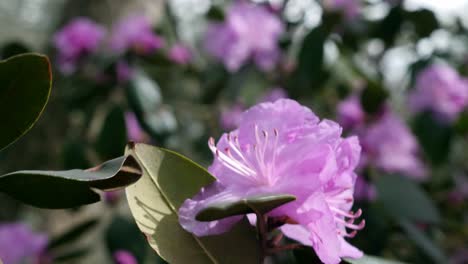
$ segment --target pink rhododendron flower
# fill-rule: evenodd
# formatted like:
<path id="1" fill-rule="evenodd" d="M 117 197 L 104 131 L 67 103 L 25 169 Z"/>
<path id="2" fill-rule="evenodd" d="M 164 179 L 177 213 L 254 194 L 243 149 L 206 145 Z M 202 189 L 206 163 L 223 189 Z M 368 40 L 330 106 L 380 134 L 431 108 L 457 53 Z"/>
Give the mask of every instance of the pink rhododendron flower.
<path id="1" fill-rule="evenodd" d="M 375 122 L 371 124 L 358 133 L 360 137 L 363 148 L 363 163 L 371 164 L 384 171 L 389 172 L 398 172 L 410 177 L 420 180 L 426 178 L 427 172 L 424 165 L 421 161 L 419 155 L 419 146 L 417 140 L 403 121 L 392 112 L 388 111 Z"/>
<path id="2" fill-rule="evenodd" d="M 311 110 L 290 99 L 281 99 L 271 103 L 261 103 L 243 112 L 238 129 L 223 135 L 216 145 L 214 139 L 210 139 L 209 146 L 216 157 L 208 170 L 217 178 L 216 182 L 202 189 L 198 195 L 185 201 L 179 211 L 179 221 L 184 228 L 198 236 L 219 234 L 228 231 L 242 216 L 229 217 L 218 221 L 206 222 L 195 221 L 195 217 L 199 211 L 213 203 L 238 200 L 252 195 L 289 194 L 296 196 L 295 201 L 279 207 L 268 213 L 271 217 L 287 216 L 298 224 L 285 224 L 280 228 L 286 236 L 313 247 L 319 258 L 326 264 L 339 263 L 342 257 L 359 258 L 363 253 L 345 241 L 344 237 L 353 237 L 357 230 L 364 228 L 364 221 L 358 224 L 353 223 L 361 214 L 360 210 L 356 213 L 350 212 L 353 202 L 353 193 L 356 177 L 354 170 L 358 164 L 361 149 L 357 137 L 341 138 L 342 128 L 336 123 L 329 120 L 320 120 Z"/>
<path id="3" fill-rule="evenodd" d="M 275 15 L 262 6 L 240 1 L 237 1 L 228 9 L 225 22 L 218 24 L 212 24 L 208 30 L 205 41 L 205 46 L 208 52 L 215 57 L 222 60 L 227 69 L 232 72 L 236 71 L 242 67 L 251 58 L 259 68 L 266 71 L 272 69 L 276 63 L 280 55 L 280 51 L 277 43 L 280 36 L 284 32 L 284 27 L 280 19 Z"/>
<path id="4" fill-rule="evenodd" d="M 365 113 L 361 106 L 360 100 L 358 95 L 352 95 L 347 98 L 339 103 L 337 107 L 337 115 L 338 123 L 344 127 L 342 128 L 348 129 L 352 129 L 364 124 L 365 120 Z"/>
<path id="5" fill-rule="evenodd" d="M 361 177 L 358 176 L 355 183 L 354 198 L 358 201 L 372 201 L 376 200 L 377 196 L 377 191 L 375 186 L 371 184 Z"/>
<path id="6" fill-rule="evenodd" d="M 54 34 L 53 39 L 53 43 L 58 52 L 58 63 L 60 66 L 60 70 L 65 73 L 70 73 L 74 71 L 78 61 L 85 56 L 96 51 L 105 35 L 105 29 L 88 18 L 78 17 L 80 18 L 76 18 L 66 25 L 59 31 Z"/>
<path id="7" fill-rule="evenodd" d="M 148 142 L 149 140 L 148 136 L 141 127 L 137 119 L 137 118 L 133 112 L 126 112 L 125 115 L 125 120 L 127 132 L 127 137 L 129 141 L 138 142 Z"/>
<path id="8" fill-rule="evenodd" d="M 189 48 L 183 44 L 179 43 L 176 44 L 170 48 L 168 55 L 169 59 L 175 63 L 182 65 L 187 65 L 185 64 L 191 63 L 190 62 L 192 58 L 192 54 Z"/>
<path id="9" fill-rule="evenodd" d="M 221 113 L 220 122 L 221 127 L 225 130 L 231 130 L 237 128 L 240 122 L 242 113 L 247 109 L 242 103 L 237 103 L 232 106 Z M 274 102 L 279 99 L 287 98 L 287 92 L 283 88 L 277 87 L 271 90 L 262 96 L 258 101 L 259 103 L 264 102 Z"/>
<path id="10" fill-rule="evenodd" d="M 48 239 L 46 235 L 33 232 L 30 228 L 22 224 L 14 223 L 10 223 L 6 224 L 0 224 L 0 258 L 4 264 L 13 264 L 33 262 L 39 260 L 48 243 Z"/>
<path id="11" fill-rule="evenodd" d="M 414 91 L 410 94 L 409 105 L 412 110 L 417 112 L 426 110 L 430 110 L 437 114 L 443 120 L 454 120 L 458 115 L 468 104 L 468 80 L 462 77 L 452 68 L 446 65 L 431 65 L 420 73 L 419 73 L 417 77 Z"/>
<path id="12" fill-rule="evenodd" d="M 114 253 L 113 256 L 116 264 L 138 264 L 137 260 L 136 259 L 130 252 L 123 250 L 119 250 Z"/>
<path id="13" fill-rule="evenodd" d="M 128 50 L 132 50 L 140 54 L 147 55 L 164 46 L 164 42 L 162 38 L 154 33 L 152 27 L 151 23 L 148 18 L 142 15 L 132 15 L 118 22 L 113 28 L 110 45 L 113 50 L 117 53 L 122 53 Z"/>

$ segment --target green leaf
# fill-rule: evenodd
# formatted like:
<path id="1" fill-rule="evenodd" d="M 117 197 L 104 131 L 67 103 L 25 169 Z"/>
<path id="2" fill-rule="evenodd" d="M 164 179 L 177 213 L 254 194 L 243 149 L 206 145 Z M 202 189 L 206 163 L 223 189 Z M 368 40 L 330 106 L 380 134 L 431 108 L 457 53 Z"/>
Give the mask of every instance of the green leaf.
<path id="1" fill-rule="evenodd" d="M 117 216 L 113 218 L 111 223 L 105 232 L 105 239 L 107 247 L 110 253 L 112 254 L 120 250 L 124 250 L 129 252 L 136 258 L 138 263 L 147 263 L 145 261 L 147 256 L 150 251 L 145 238 L 142 236 L 140 231 L 133 219 L 128 219 L 121 216 Z"/>
<path id="2" fill-rule="evenodd" d="M 44 109 L 49 97 L 51 89 L 51 74 L 49 61 L 47 57 L 36 54 L 22 54 L 0 62 L 0 123 L 2 127 L 0 131 L 0 150 L 11 144 L 27 132 L 34 124 L 38 119 Z"/>
<path id="3" fill-rule="evenodd" d="M 368 85 L 364 90 L 361 95 L 361 103 L 364 110 L 368 113 L 375 113 L 379 111 L 382 107 L 383 103 L 384 103 L 388 96 L 388 93 L 383 87 L 372 81 L 368 80 Z"/>
<path id="4" fill-rule="evenodd" d="M 82 247 L 84 248 L 78 248 L 69 250 L 60 254 L 59 254 L 53 258 L 53 263 L 70 263 L 70 262 L 74 263 L 76 260 L 81 258 L 85 256 L 90 253 L 91 249 L 92 248 L 86 247 Z"/>
<path id="5" fill-rule="evenodd" d="M 231 231 L 219 236 L 197 237 L 183 229 L 179 224 L 177 214 L 179 208 L 185 200 L 192 197 L 199 192 L 201 188 L 215 181 L 214 177 L 201 167 L 188 159 L 174 152 L 167 150 L 143 144 L 130 144 L 126 152 L 136 158 L 143 170 L 143 176 L 138 182 L 126 189 L 128 202 L 133 215 L 139 227 L 147 237 L 150 244 L 165 261 L 173 264 L 186 263 L 247 263 L 258 263 L 259 251 L 254 229 L 245 220 L 234 227 Z"/>
<path id="6" fill-rule="evenodd" d="M 108 112 L 96 141 L 96 150 L 99 154 L 102 159 L 105 160 L 121 155 L 122 151 L 125 147 L 127 142 L 127 134 L 124 113 L 119 106 L 115 105 Z"/>
<path id="7" fill-rule="evenodd" d="M 419 9 L 421 10 L 411 11 L 405 13 L 406 19 L 412 22 L 415 28 L 416 33 L 422 38 L 430 36 L 432 32 L 438 29 L 439 27 L 439 23 L 434 13 L 431 11 L 427 9 Z"/>
<path id="8" fill-rule="evenodd" d="M 434 260 L 434 263 L 446 263 L 448 258 L 444 254 L 441 249 L 434 244 L 424 233 L 413 224 L 406 220 L 403 219 L 399 221 L 400 226 L 405 230 L 411 240 L 428 256 Z"/>
<path id="9" fill-rule="evenodd" d="M 430 198 L 423 189 L 411 180 L 398 175 L 382 175 L 375 181 L 379 196 L 379 200 L 384 204 L 386 210 L 397 220 L 402 219 L 427 223 L 439 223 L 441 218 L 438 210 L 432 202 Z"/>
<path id="10" fill-rule="evenodd" d="M 428 158 L 432 161 L 433 164 L 438 165 L 444 163 L 448 159 L 450 152 L 454 132 L 452 127 L 448 124 L 444 124 L 435 118 L 433 113 L 428 112 L 424 112 L 415 117 L 413 124 L 413 130 L 418 139 L 420 144 Z"/>
<path id="11" fill-rule="evenodd" d="M 77 169 L 64 171 L 19 171 L 0 176 L 0 191 L 20 201 L 36 207 L 53 209 L 70 208 L 93 203 L 100 201 L 100 195 L 93 189 L 96 189 L 108 191 L 118 189 L 136 182 L 141 176 L 141 171 L 137 163 L 133 157 L 129 156 L 125 156 L 108 161 L 97 167 L 86 170 L 81 170 Z"/>
<path id="12" fill-rule="evenodd" d="M 73 227 L 64 233 L 52 239 L 49 243 L 47 247 L 49 251 L 54 248 L 59 247 L 68 243 L 71 243 L 79 239 L 86 233 L 95 227 L 100 222 L 96 219 L 92 219 L 85 221 L 76 226 Z"/>
<path id="13" fill-rule="evenodd" d="M 262 213 L 266 213 L 280 206 L 295 200 L 297 197 L 290 195 L 283 195 L 274 195 L 254 196 L 243 199 L 237 201 L 220 203 L 214 204 L 202 210 L 197 214 L 196 219 L 199 221 L 212 221 L 217 220 L 231 216 L 237 215 L 241 215 L 258 212 Z"/>
<path id="14" fill-rule="evenodd" d="M 135 71 L 132 78 L 128 84 L 126 91 L 130 106 L 136 115 L 138 120 L 141 124 L 143 129 L 149 133 L 154 138 L 160 141 L 177 128 L 177 122 L 174 115 L 167 106 L 163 105 L 160 89 L 156 82 L 147 75 L 144 71 L 139 69 Z"/>
<path id="15" fill-rule="evenodd" d="M 405 264 L 402 262 L 392 260 L 388 260 L 381 258 L 376 257 L 374 256 L 364 255 L 362 258 L 358 259 L 353 259 L 347 258 L 343 259 L 348 263 L 353 264 Z"/>

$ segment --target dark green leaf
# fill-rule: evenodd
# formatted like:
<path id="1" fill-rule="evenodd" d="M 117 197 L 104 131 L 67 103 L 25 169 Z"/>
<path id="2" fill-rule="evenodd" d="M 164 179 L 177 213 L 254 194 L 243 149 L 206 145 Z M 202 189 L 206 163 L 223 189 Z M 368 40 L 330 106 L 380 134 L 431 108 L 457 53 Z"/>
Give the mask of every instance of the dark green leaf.
<path id="1" fill-rule="evenodd" d="M 404 11 L 400 5 L 396 5 L 398 6 L 393 7 L 385 18 L 376 25 L 374 34 L 376 38 L 382 39 L 387 46 L 389 46 L 393 44 L 397 35 L 401 28 L 402 23 L 404 22 L 403 19 Z"/>
<path id="2" fill-rule="evenodd" d="M 235 227 L 229 232 L 219 236 L 197 237 L 185 231 L 178 222 L 178 209 L 185 200 L 192 197 L 199 192 L 201 188 L 211 183 L 215 180 L 206 170 L 188 159 L 174 152 L 143 144 L 131 144 L 126 152 L 135 157 L 143 169 L 143 177 L 135 184 L 126 189 L 128 201 L 133 215 L 139 227 L 147 237 L 150 244 L 160 256 L 170 263 L 178 264 L 193 263 L 242 263 L 249 264 L 258 263 L 259 255 L 258 243 L 253 228 L 245 221 Z"/>
<path id="3" fill-rule="evenodd" d="M 297 96 L 303 93 L 310 93 L 311 89 L 320 87 L 320 84 L 327 76 L 323 68 L 324 56 L 324 44 L 329 33 L 324 25 L 314 28 L 304 39 L 298 57 L 298 66 L 292 78 L 292 82 L 289 86 L 288 89 L 292 96 Z"/>
<path id="4" fill-rule="evenodd" d="M 405 230 L 411 240 L 428 256 L 436 263 L 446 263 L 448 258 L 444 254 L 441 249 L 437 246 L 428 238 L 426 234 L 409 221 L 402 219 L 399 223 L 401 227 Z"/>
<path id="5" fill-rule="evenodd" d="M 230 202 L 220 203 L 214 204 L 206 208 L 198 213 L 196 217 L 197 221 L 212 221 L 217 220 L 231 216 L 237 215 L 241 215 L 258 212 L 262 213 L 266 213 L 280 206 L 295 200 L 295 196 L 289 195 L 283 195 L 279 194 L 277 195 L 272 195 L 256 196 L 248 197 L 244 199 Z"/>
<path id="6" fill-rule="evenodd" d="M 361 95 L 361 103 L 364 110 L 368 113 L 375 113 L 381 110 L 383 104 L 387 98 L 388 96 L 388 92 L 381 86 L 377 84 L 370 81 L 369 81 L 368 85 L 364 90 Z"/>
<path id="7" fill-rule="evenodd" d="M 130 252 L 137 259 L 138 263 L 144 263 L 146 257 L 149 250 L 146 240 L 144 236 L 140 231 L 134 221 L 118 216 L 113 218 L 111 223 L 105 232 L 105 236 L 106 244 L 111 254 L 115 253 L 116 251 L 123 250 Z"/>
<path id="8" fill-rule="evenodd" d="M 0 123 L 2 127 L 0 131 L 0 150 L 11 144 L 28 131 L 35 123 L 43 111 L 48 100 L 51 89 L 51 74 L 49 61 L 47 57 L 35 54 L 26 54 L 13 57 L 0 63 Z"/>
<path id="9" fill-rule="evenodd" d="M 125 147 L 127 142 L 127 134 L 124 114 L 122 110 L 119 106 L 115 106 L 110 109 L 104 121 L 103 125 L 97 138 L 96 146 L 96 150 L 99 154 L 102 159 L 105 160 L 121 155 L 122 151 Z"/>
<path id="10" fill-rule="evenodd" d="M 0 176 L 0 191 L 7 194 L 16 199 L 33 206 L 53 209 L 70 208 L 93 203 L 100 201 L 100 195 L 93 189 L 108 190 L 113 190 L 127 186 L 137 181 L 141 176 L 141 170 L 134 158 L 130 156 L 118 158 L 108 161 L 97 167 L 87 170 L 49 171 L 19 171 Z"/>
<path id="11" fill-rule="evenodd" d="M 453 136 L 453 130 L 451 126 L 440 121 L 436 119 L 432 113 L 428 112 L 424 112 L 415 117 L 413 124 L 413 130 L 419 141 L 425 153 L 430 160 L 436 165 L 441 164 L 447 160 L 450 153 L 450 149 Z"/>
<path id="12" fill-rule="evenodd" d="M 23 43 L 17 42 L 10 42 L 3 46 L 0 52 L 0 55 L 1 59 L 7 59 L 14 56 L 30 52 L 28 47 L 26 47 Z"/>
<path id="13" fill-rule="evenodd" d="M 48 250 L 50 250 L 63 245 L 74 242 L 79 239 L 85 234 L 95 227 L 98 223 L 98 219 L 91 219 L 86 221 L 85 221 L 76 226 L 73 227 L 64 233 L 54 238 L 49 242 L 48 246 Z"/>
<path id="14" fill-rule="evenodd" d="M 156 82 L 149 77 L 143 70 L 136 70 L 132 78 L 127 87 L 127 95 L 130 105 L 131 106 L 143 128 L 154 138 L 161 141 L 169 134 L 177 128 L 177 122 L 174 115 L 167 106 L 162 104 L 162 96 L 160 92 L 160 89 Z"/>
<path id="15" fill-rule="evenodd" d="M 440 213 L 424 190 L 411 180 L 398 175 L 382 175 L 376 180 L 376 185 L 378 192 L 378 198 L 384 205 L 386 210 L 396 219 L 403 219 L 426 223 L 436 223 L 440 222 Z"/>
<path id="16" fill-rule="evenodd" d="M 420 9 L 422 10 L 410 11 L 405 13 L 406 19 L 413 23 L 416 33 L 422 38 L 430 36 L 431 33 L 435 30 L 439 28 L 439 23 L 434 13 L 431 11 L 427 9 Z"/>

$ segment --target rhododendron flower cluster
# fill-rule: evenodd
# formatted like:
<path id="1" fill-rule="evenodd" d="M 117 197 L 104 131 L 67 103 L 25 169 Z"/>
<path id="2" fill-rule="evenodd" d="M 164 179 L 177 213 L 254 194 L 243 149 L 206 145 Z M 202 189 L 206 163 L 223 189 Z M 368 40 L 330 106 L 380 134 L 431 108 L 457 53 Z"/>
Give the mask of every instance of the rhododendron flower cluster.
<path id="1" fill-rule="evenodd" d="M 145 55 L 150 53 L 164 46 L 164 42 L 163 39 L 154 33 L 152 27 L 151 23 L 147 17 L 139 15 L 132 15 L 118 22 L 113 28 L 110 45 L 115 52 L 120 53 L 130 50 Z"/>
<path id="2" fill-rule="evenodd" d="M 106 32 L 104 28 L 87 18 L 76 18 L 56 33 L 53 38 L 53 42 L 58 51 L 58 63 L 60 64 L 62 72 L 69 73 L 75 70 L 76 65 L 81 58 L 96 51 L 104 37 Z"/>
<path id="3" fill-rule="evenodd" d="M 236 1 L 228 10 L 226 16 L 226 20 L 222 23 L 211 25 L 206 34 L 205 45 L 208 52 L 215 57 L 221 60 L 229 71 L 233 72 L 238 70 L 251 59 L 261 70 L 269 70 L 273 68 L 280 56 L 280 51 L 278 45 L 278 40 L 284 30 L 284 26 L 279 18 L 262 6 L 240 1 Z"/>
<path id="4" fill-rule="evenodd" d="M 288 194 L 296 196 L 296 200 L 275 209 L 267 214 L 270 217 L 288 217 L 293 224 L 286 224 L 280 227 L 285 235 L 306 245 L 312 246 L 320 259 L 325 263 L 339 263 L 342 257 L 360 258 L 363 253 L 349 244 L 344 238 L 354 236 L 356 232 L 364 227 L 364 220 L 357 221 L 362 211 L 350 212 L 353 202 L 353 194 L 356 177 L 354 171 L 358 164 L 361 148 L 357 137 L 342 138 L 342 128 L 336 123 L 329 120 L 320 120 L 311 110 L 290 99 L 281 99 L 274 102 L 261 103 L 243 112 L 238 129 L 222 135 L 216 144 L 214 139 L 210 139 L 209 146 L 215 158 L 209 170 L 218 180 L 214 183 L 202 189 L 198 195 L 185 201 L 179 211 L 180 223 L 184 228 L 198 236 L 219 234 L 228 231 L 242 216 L 235 216 L 212 222 L 200 222 L 194 219 L 198 212 L 214 203 L 229 201 L 234 201 L 254 195 Z"/>
<path id="5" fill-rule="evenodd" d="M 372 118 L 372 122 L 366 123 L 366 114 L 362 108 L 358 95 L 352 95 L 340 103 L 337 108 L 338 121 L 347 129 L 352 131 L 360 137 L 363 150 L 360 166 L 372 165 L 383 171 L 391 173 L 397 172 L 416 179 L 423 179 L 427 177 L 427 172 L 419 154 L 420 150 L 417 140 L 405 123 L 390 108 L 386 106 Z"/>
<path id="6" fill-rule="evenodd" d="M 460 76 L 456 70 L 447 65 L 435 64 L 428 67 L 418 74 L 415 86 L 415 90 L 410 94 L 409 105 L 414 111 L 421 111 L 430 110 L 437 114 L 441 120 L 454 120 L 460 112 L 464 110 L 468 103 L 468 80 Z"/>
<path id="7" fill-rule="evenodd" d="M 43 254 L 48 242 L 47 236 L 43 234 L 34 233 L 30 228 L 22 224 L 14 223 L 9 223 L 7 224 L 0 224 L 0 258 L 4 264 L 33 263 L 39 260 L 42 254 Z"/>

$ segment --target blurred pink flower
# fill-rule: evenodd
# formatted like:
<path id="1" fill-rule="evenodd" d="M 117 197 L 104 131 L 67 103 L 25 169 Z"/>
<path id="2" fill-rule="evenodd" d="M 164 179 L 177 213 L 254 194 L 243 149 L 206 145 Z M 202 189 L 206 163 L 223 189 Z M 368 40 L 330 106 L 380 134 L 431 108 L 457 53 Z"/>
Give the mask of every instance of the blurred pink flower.
<path id="1" fill-rule="evenodd" d="M 48 239 L 45 234 L 35 233 L 27 225 L 16 223 L 4 223 L 0 225 L 0 258 L 4 264 L 15 264 L 31 262 L 39 260 L 48 243 Z"/>
<path id="2" fill-rule="evenodd" d="M 456 70 L 446 65 L 440 65 L 436 64 L 428 67 L 420 73 L 418 75 L 416 81 L 415 88 L 410 95 L 409 100 L 409 105 L 412 110 L 416 112 L 427 110 L 430 110 L 437 114 L 442 120 L 454 120 L 460 112 L 464 110 L 468 103 L 468 80 L 460 76 Z"/>
<path id="3" fill-rule="evenodd" d="M 152 27 L 150 20 L 146 17 L 142 15 L 132 15 L 121 20 L 113 27 L 112 34 L 110 41 L 110 45 L 113 51 L 117 53 L 122 53 L 130 50 L 143 55 L 147 55 L 164 46 L 164 42 L 162 38 L 154 33 Z"/>
<path id="4" fill-rule="evenodd" d="M 226 109 L 221 112 L 220 121 L 220 125 L 223 130 L 230 130 L 234 129 L 239 125 L 242 114 L 244 112 L 245 108 L 243 104 L 237 103 L 230 107 L 230 108 Z"/>
<path id="5" fill-rule="evenodd" d="M 262 6 L 240 1 L 236 1 L 229 8 L 226 15 L 226 21 L 218 24 L 212 24 L 209 28 L 206 35 L 205 44 L 206 50 L 215 57 L 221 60 L 229 71 L 234 72 L 238 70 L 251 58 L 259 68 L 265 71 L 270 70 L 274 67 L 280 56 L 280 51 L 277 42 L 284 30 L 284 26 L 279 18 Z"/>
<path id="6" fill-rule="evenodd" d="M 274 102 L 277 100 L 281 99 L 288 98 L 288 94 L 287 93 L 283 88 L 279 87 L 276 87 L 272 89 L 267 93 L 259 100 L 258 99 L 259 104 L 261 102 Z"/>
<path id="7" fill-rule="evenodd" d="M 343 126 L 343 128 L 348 130 L 353 129 L 364 124 L 365 120 L 365 113 L 361 106 L 360 99 L 358 95 L 352 95 L 347 98 L 339 103 L 337 107 L 337 115 L 338 123 Z"/>
<path id="8" fill-rule="evenodd" d="M 117 63 L 116 68 L 117 81 L 120 83 L 125 83 L 130 80 L 133 74 L 133 70 L 128 63 L 122 60 Z"/>
<path id="9" fill-rule="evenodd" d="M 129 252 L 125 250 L 118 250 L 120 251 L 116 251 L 113 256 L 116 264 L 138 264 L 138 263 L 135 257 Z"/>
<path id="10" fill-rule="evenodd" d="M 133 112 L 127 112 L 125 113 L 125 117 L 127 132 L 127 137 L 129 141 L 137 142 L 141 143 L 150 141 L 147 135 L 141 127 L 136 116 Z"/>
<path id="11" fill-rule="evenodd" d="M 427 178 L 427 171 L 419 156 L 419 146 L 416 139 L 404 122 L 396 115 L 388 110 L 376 121 L 358 132 L 363 148 L 363 163 L 373 165 L 382 170 L 391 173 L 396 172 L 401 173 L 414 179 L 421 180 Z"/>
<path id="12" fill-rule="evenodd" d="M 358 201 L 375 201 L 377 197 L 377 192 L 376 187 L 368 182 L 364 179 L 362 177 L 358 176 L 356 180 L 354 194 L 354 198 Z"/>
<path id="13" fill-rule="evenodd" d="M 74 19 L 53 35 L 53 43 L 58 52 L 58 63 L 62 72 L 67 73 L 71 73 L 75 71 L 76 65 L 80 59 L 87 55 L 91 54 L 97 50 L 106 33 L 105 29 L 88 18 L 80 17 Z"/>
<path id="14" fill-rule="evenodd" d="M 189 48 L 183 44 L 179 43 L 176 44 L 170 48 L 168 55 L 169 59 L 175 63 L 182 65 L 184 65 L 189 64 L 192 59 L 192 54 Z"/>
<path id="15" fill-rule="evenodd" d="M 364 227 L 364 220 L 359 224 L 352 223 L 361 215 L 361 211 L 354 213 L 350 211 L 353 203 L 353 193 L 356 177 L 354 170 L 358 163 L 361 149 L 357 137 L 341 138 L 341 127 L 335 122 L 328 120 L 320 120 L 311 110 L 290 99 L 281 99 L 271 103 L 261 103 L 243 112 L 238 129 L 223 135 L 216 145 L 214 139 L 210 139 L 209 146 L 215 158 L 209 170 L 218 181 L 204 188 L 194 197 L 185 201 L 179 211 L 179 219 L 182 226 L 188 231 L 200 236 L 219 234 L 227 231 L 242 217 L 238 216 L 230 217 L 218 221 L 206 222 L 195 221 L 195 217 L 200 210 L 214 203 L 239 200 L 252 195 L 281 194 L 290 194 L 296 196 L 296 200 L 268 212 L 269 216 L 287 216 L 297 223 L 284 225 L 280 228 L 286 236 L 313 247 L 318 256 L 324 263 L 331 264 L 339 263 L 342 257 L 360 258 L 363 253 L 345 241 L 344 237 L 353 237 L 357 231 Z"/>

